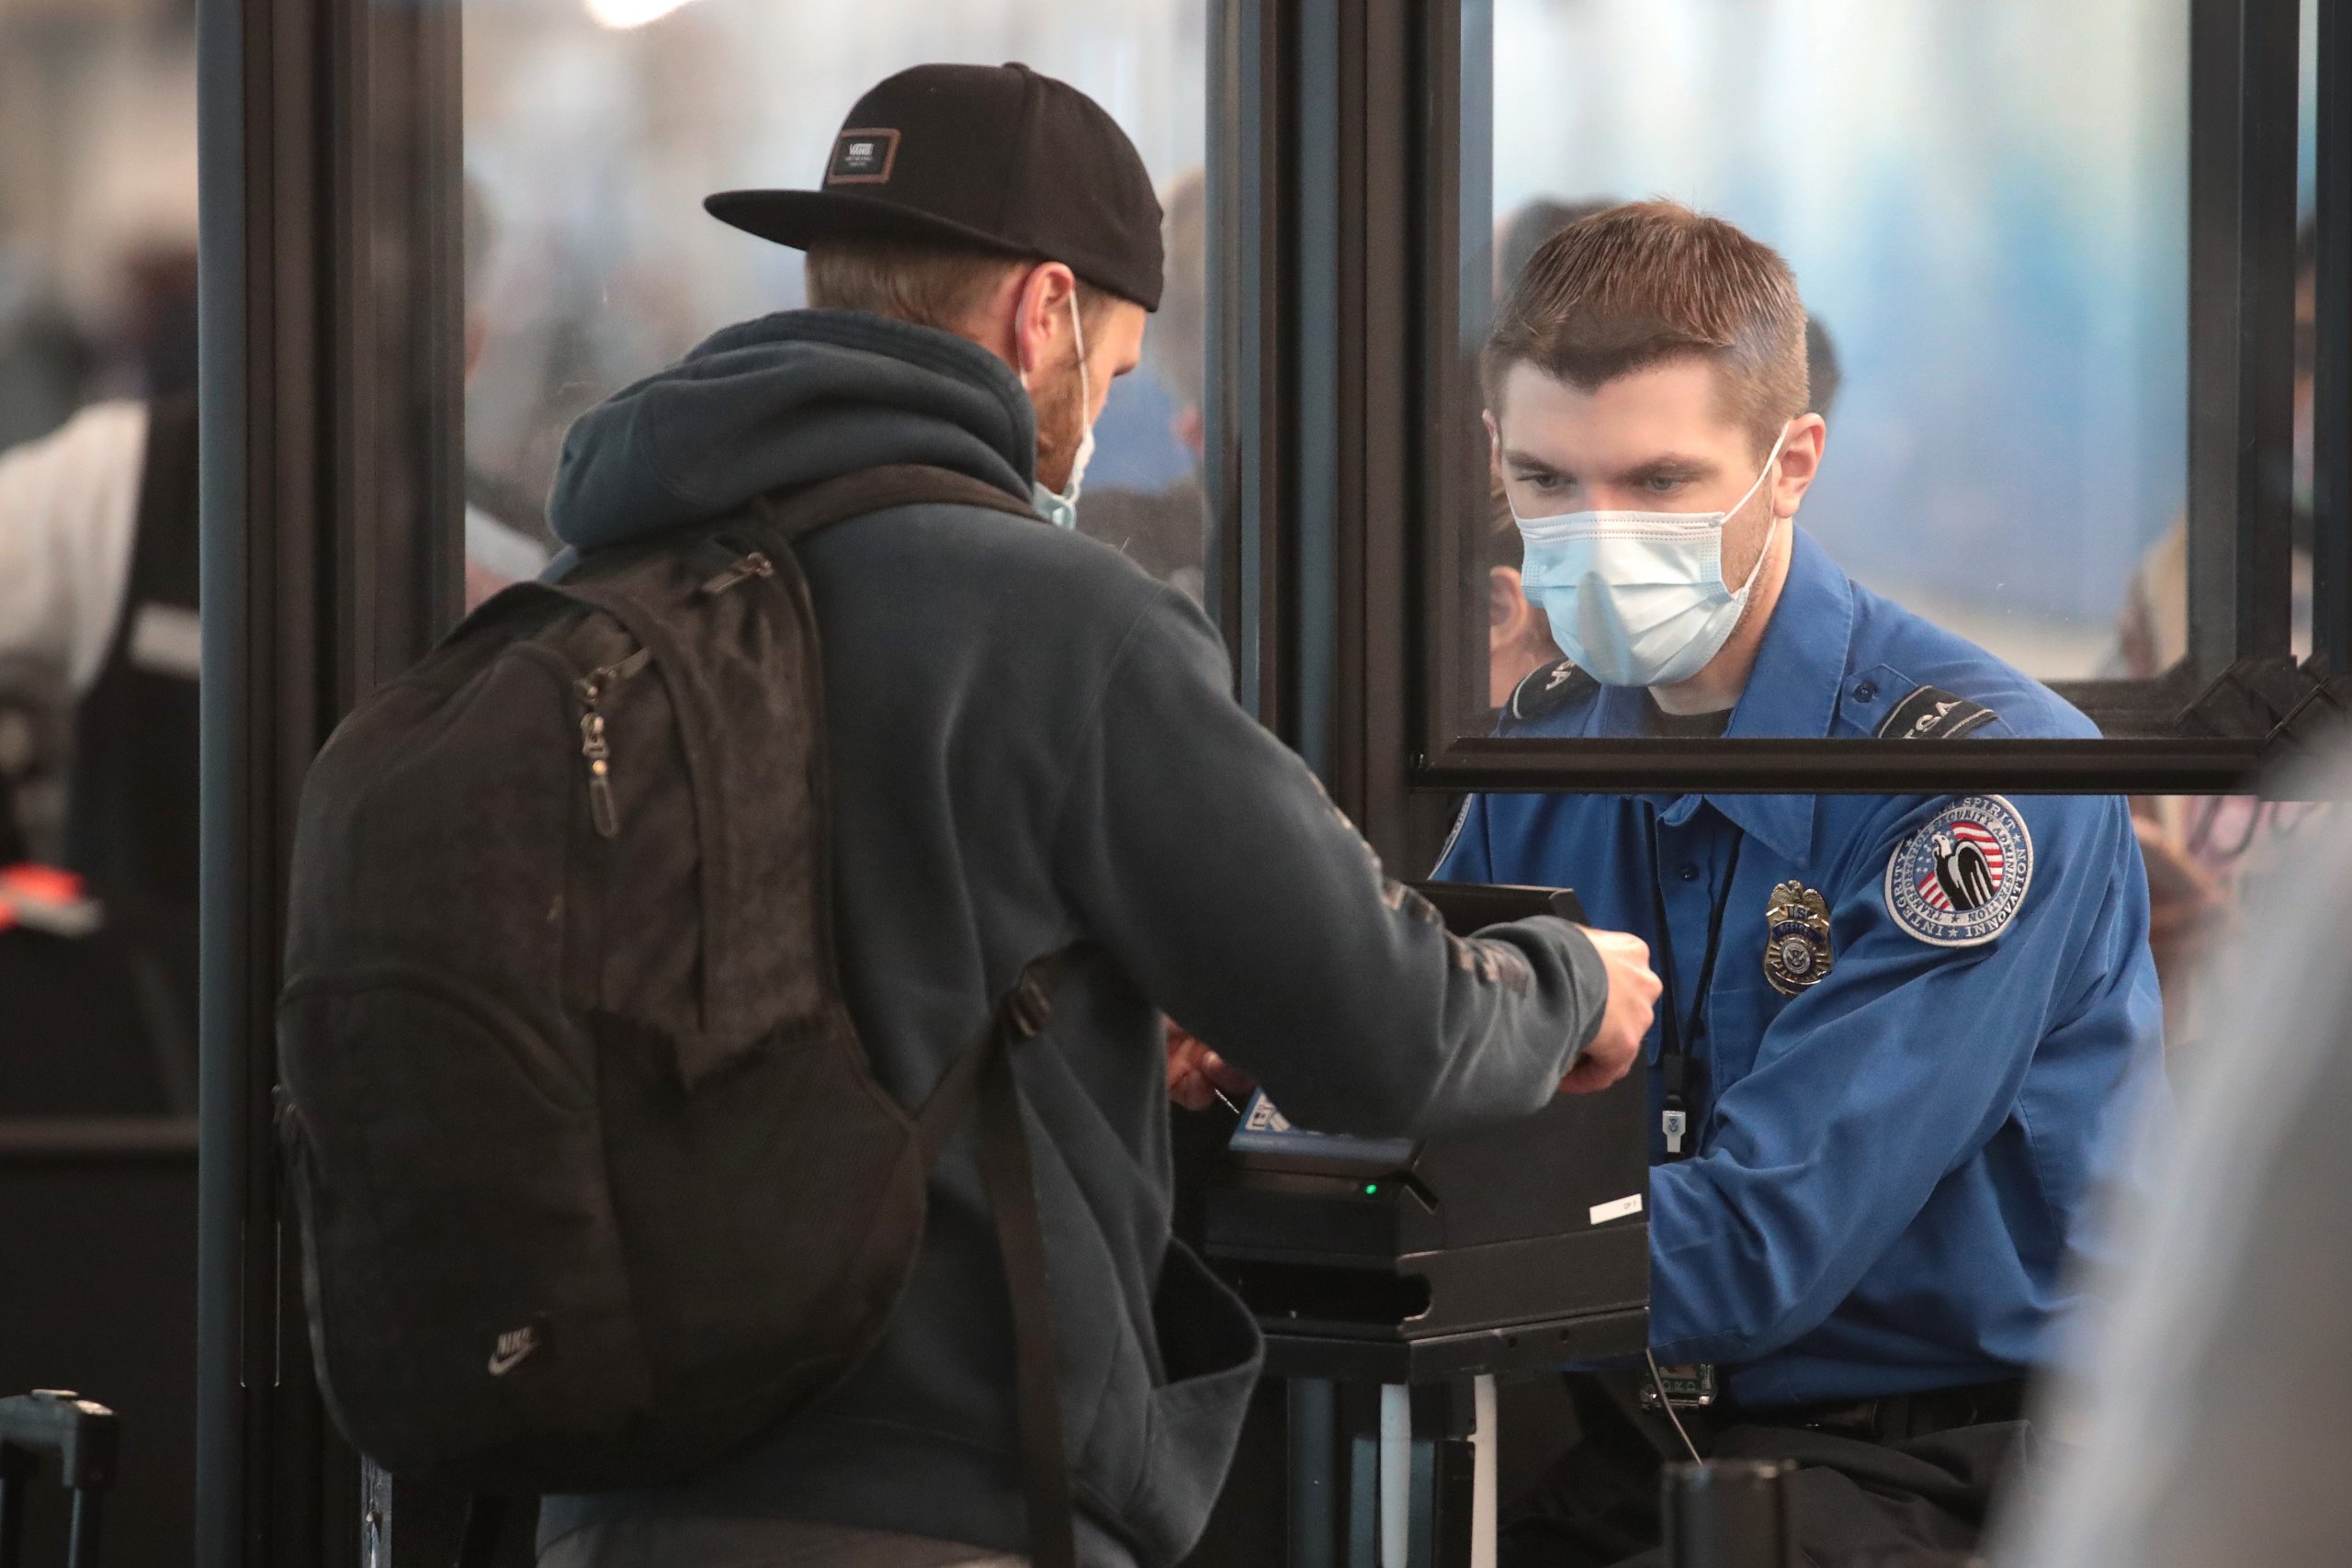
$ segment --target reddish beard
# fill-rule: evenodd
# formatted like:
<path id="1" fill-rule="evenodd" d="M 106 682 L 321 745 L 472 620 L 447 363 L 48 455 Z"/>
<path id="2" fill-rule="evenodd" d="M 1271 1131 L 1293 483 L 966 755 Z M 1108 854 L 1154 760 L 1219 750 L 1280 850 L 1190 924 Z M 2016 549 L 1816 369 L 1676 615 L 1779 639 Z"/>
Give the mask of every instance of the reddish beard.
<path id="1" fill-rule="evenodd" d="M 1075 365 L 1031 390 L 1037 425 L 1036 479 L 1046 490 L 1058 493 L 1067 487 L 1085 426 L 1079 374 Z"/>

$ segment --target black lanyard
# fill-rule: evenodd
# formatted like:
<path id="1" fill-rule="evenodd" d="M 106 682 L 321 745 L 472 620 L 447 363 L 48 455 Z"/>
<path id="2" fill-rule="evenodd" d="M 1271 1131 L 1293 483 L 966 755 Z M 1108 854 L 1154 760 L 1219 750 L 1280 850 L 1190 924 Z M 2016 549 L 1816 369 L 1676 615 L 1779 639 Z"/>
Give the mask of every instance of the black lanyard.
<path id="1" fill-rule="evenodd" d="M 1657 936 L 1656 956 L 1664 989 L 1658 1018 L 1661 1031 L 1660 1067 L 1665 1091 L 1661 1123 L 1670 1160 L 1688 1156 L 1691 1143 L 1689 1097 L 1690 1074 L 1690 1055 L 1680 1029 L 1679 995 L 1672 930 L 1663 888 L 1657 813 L 1647 802 L 1643 805 Z M 1744 839 L 1736 827 L 1721 897 L 1711 900 L 1707 936 L 1694 993 L 1692 1039 L 1704 1037 L 1709 992 Z"/>

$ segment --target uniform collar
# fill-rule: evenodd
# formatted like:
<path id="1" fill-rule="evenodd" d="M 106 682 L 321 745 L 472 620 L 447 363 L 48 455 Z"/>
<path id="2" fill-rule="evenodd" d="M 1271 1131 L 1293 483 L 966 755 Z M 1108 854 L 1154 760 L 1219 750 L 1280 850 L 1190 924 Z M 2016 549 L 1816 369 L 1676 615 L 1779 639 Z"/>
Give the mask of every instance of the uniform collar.
<path id="1" fill-rule="evenodd" d="M 1742 696 L 1735 708 L 1725 739 L 1827 738 L 1830 733 L 1849 660 L 1854 609 L 1852 583 L 1805 531 L 1795 528 L 1788 573 Z M 1810 862 L 1817 796 L 1726 794 L 1683 797 L 1667 813 L 1668 820 L 1686 819 L 1702 800 L 1792 863 Z M 1646 693 L 1611 689 L 1606 695 L 1646 702 Z"/>

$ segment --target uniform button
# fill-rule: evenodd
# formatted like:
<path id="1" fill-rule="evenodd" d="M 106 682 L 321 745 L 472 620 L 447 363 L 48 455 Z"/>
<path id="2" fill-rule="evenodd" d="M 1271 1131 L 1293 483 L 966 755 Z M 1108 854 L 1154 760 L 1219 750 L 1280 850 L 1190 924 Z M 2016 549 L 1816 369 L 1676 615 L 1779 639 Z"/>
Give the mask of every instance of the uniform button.
<path id="1" fill-rule="evenodd" d="M 1700 870 L 1695 864 L 1686 863 L 1679 868 L 1679 878 L 1685 882 L 1693 882 L 1699 879 Z"/>
<path id="2" fill-rule="evenodd" d="M 1857 701 L 1867 703 L 1874 701 L 1878 694 L 1878 688 L 1874 682 L 1865 681 L 1855 689 L 1854 695 Z"/>

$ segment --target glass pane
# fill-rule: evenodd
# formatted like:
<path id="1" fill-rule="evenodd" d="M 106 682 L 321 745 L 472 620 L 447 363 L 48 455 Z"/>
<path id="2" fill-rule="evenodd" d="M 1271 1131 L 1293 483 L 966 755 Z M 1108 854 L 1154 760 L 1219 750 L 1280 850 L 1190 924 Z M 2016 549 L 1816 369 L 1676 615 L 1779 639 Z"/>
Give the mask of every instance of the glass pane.
<path id="1" fill-rule="evenodd" d="M 1490 202 L 1492 268 L 1465 275 L 1465 335 L 1482 339 L 1498 298 L 1544 236 L 1592 206 L 1659 196 L 1726 220 L 1787 259 L 1808 312 L 1813 406 L 1826 417 L 1826 448 L 1797 523 L 1838 570 L 2043 682 L 2156 674 L 2180 657 L 2186 636 L 2188 13 L 2186 0 L 2091 0 L 2061 8 L 2011 0 L 1957 7 L 1912 0 L 1493 0 L 1490 101 L 1471 86 L 1466 145 L 1491 138 L 1491 186 L 1465 179 L 1465 202 Z M 1466 669 L 1457 733 L 1484 733 L 1512 679 L 1557 657 L 1503 577 L 1524 549 L 1507 511 L 1475 497 L 1461 554 Z"/>
<path id="2" fill-rule="evenodd" d="M 6 0 L 0 4 L 0 1394 L 74 1387 L 125 1414 L 130 1459 L 102 1497 L 109 1562 L 188 1564 L 196 1502 L 198 608 L 195 412 L 198 79 L 191 0 Z M 9 1551 L 28 1562 L 65 1562 L 68 1527 L 51 1469 L 7 1503 Z"/>
<path id="3" fill-rule="evenodd" d="M 195 1113 L 198 649 L 195 438 L 197 171 L 193 9 L 186 4 L 30 2 L 0 6 L 0 1117 Z"/>
<path id="4" fill-rule="evenodd" d="M 816 187 L 848 109 L 867 86 L 918 62 L 1022 62 L 1085 90 L 1121 123 L 1140 151 L 1167 208 L 1167 297 L 1148 334 L 1144 366 L 1116 383 L 1102 419 L 1079 513 L 1080 528 L 1122 547 L 1154 573 L 1200 594 L 1205 516 L 1200 484 L 1204 240 L 1203 185 L 1207 0 L 1048 0 L 946 8 L 926 0 L 882 0 L 852 7 L 737 0 L 478 0 L 465 6 L 465 145 L 475 217 L 469 299 L 479 351 L 467 404 L 467 446 L 478 538 L 487 513 L 504 525 L 515 568 L 553 546 L 542 520 L 564 433 L 573 418 L 616 389 L 676 358 L 720 326 L 804 303 L 801 254 L 739 233 L 702 212 L 705 194 L 735 187 Z M 497 578 L 477 550 L 469 586 L 479 592 Z"/>

